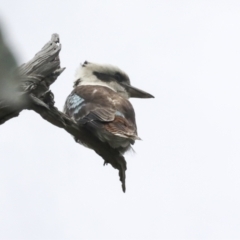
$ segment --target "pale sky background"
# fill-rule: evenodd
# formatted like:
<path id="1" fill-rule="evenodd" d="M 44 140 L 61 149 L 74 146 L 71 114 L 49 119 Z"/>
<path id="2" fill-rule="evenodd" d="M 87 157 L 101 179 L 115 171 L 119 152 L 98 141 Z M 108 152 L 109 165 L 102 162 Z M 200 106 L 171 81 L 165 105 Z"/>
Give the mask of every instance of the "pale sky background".
<path id="1" fill-rule="evenodd" d="M 139 135 L 143 140 L 136 143 L 134 147 L 136 154 L 126 154 L 128 165 L 126 194 L 122 192 L 117 172 L 110 166 L 103 167 L 103 160 L 92 151 L 77 144 L 67 132 L 51 125 L 32 111 L 23 111 L 20 116 L 0 126 L 0 240 L 21 239 L 25 240 L 56 239 L 123 239 L 240 239 L 240 1 L 180 1 L 174 0 L 156 1 L 72 0 L 64 1 L 0 0 L 0 19 L 5 35 L 20 64 L 30 60 L 34 55 L 50 38 L 52 33 L 58 33 L 62 44 L 61 59 L 61 66 L 67 68 L 52 87 L 55 97 L 57 107 L 61 110 L 67 96 L 72 90 L 73 76 L 78 65 L 85 60 L 116 65 L 128 73 L 133 85 L 151 93 L 156 98 L 146 100 L 136 99 L 132 100 L 136 113 Z"/>

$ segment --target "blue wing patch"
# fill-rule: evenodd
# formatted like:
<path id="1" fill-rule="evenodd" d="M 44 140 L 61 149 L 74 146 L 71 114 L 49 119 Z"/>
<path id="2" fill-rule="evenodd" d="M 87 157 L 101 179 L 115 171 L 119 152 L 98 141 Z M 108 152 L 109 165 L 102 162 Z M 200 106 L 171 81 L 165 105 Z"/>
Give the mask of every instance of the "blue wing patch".
<path id="1" fill-rule="evenodd" d="M 123 115 L 120 111 L 116 110 L 115 113 L 116 117 L 117 116 L 125 117 L 124 114 Z"/>
<path id="2" fill-rule="evenodd" d="M 73 94 L 69 96 L 67 100 L 67 108 L 70 110 L 74 109 L 74 113 L 77 113 L 81 108 L 84 102 L 84 99 L 77 95 L 77 94 Z"/>

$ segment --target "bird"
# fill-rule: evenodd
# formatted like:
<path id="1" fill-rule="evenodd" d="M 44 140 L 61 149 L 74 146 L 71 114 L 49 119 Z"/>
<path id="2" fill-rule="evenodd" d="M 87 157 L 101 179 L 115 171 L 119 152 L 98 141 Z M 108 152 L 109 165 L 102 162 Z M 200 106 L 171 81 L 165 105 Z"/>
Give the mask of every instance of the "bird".
<path id="1" fill-rule="evenodd" d="M 134 109 L 128 98 L 154 98 L 154 96 L 144 91 L 132 86 L 128 75 L 118 67 L 107 64 L 99 64 L 86 61 L 80 65 L 76 72 L 73 90 L 67 98 L 64 107 L 64 113 L 75 122 L 78 126 L 84 132 L 86 136 L 80 139 L 75 137 L 75 140 L 82 145 L 93 150 L 104 159 L 104 165 L 110 163 L 114 168 L 118 169 L 123 192 L 127 191 L 125 181 L 126 175 L 125 173 L 127 168 L 125 159 L 123 155 L 131 149 L 136 140 L 141 140 L 138 135 Z"/>

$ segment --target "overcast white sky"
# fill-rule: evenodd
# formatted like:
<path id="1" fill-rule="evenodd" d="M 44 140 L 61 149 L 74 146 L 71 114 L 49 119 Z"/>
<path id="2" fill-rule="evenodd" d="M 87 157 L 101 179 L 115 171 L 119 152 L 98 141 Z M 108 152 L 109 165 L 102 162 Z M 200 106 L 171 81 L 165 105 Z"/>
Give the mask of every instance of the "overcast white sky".
<path id="1" fill-rule="evenodd" d="M 33 112 L 29 111 L 22 112 L 20 116 L 0 126 L 0 240 L 21 239 L 27 240 L 44 239 L 173 239 L 240 239 L 240 39 L 240 1 L 152 1 L 122 0 L 86 1 L 74 0 L 62 1 L 0 0 L 0 19 L 5 35 L 17 58 L 19 64 L 26 62 L 50 39 L 52 33 L 59 33 L 62 45 L 61 65 L 67 68 L 52 88 L 54 92 L 57 106 L 61 109 L 67 96 L 72 89 L 73 76 L 78 65 L 85 60 L 116 65 L 128 73 L 133 85 L 153 94 L 156 98 L 144 100 L 132 100 L 136 112 L 139 135 L 143 140 L 136 143 L 134 148 L 137 154 L 127 154 L 127 192 L 123 195 L 117 172 L 110 166 L 103 167 L 103 160 L 92 151 L 77 144 L 65 131 L 52 126 Z"/>

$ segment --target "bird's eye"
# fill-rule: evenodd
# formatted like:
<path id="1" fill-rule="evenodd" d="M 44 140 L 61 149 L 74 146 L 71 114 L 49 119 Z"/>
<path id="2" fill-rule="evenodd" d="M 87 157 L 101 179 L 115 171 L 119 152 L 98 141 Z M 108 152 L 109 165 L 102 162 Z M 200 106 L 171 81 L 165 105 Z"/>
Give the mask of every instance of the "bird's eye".
<path id="1" fill-rule="evenodd" d="M 120 82 L 122 81 L 122 78 L 120 74 L 118 72 L 115 76 L 115 79 Z"/>

